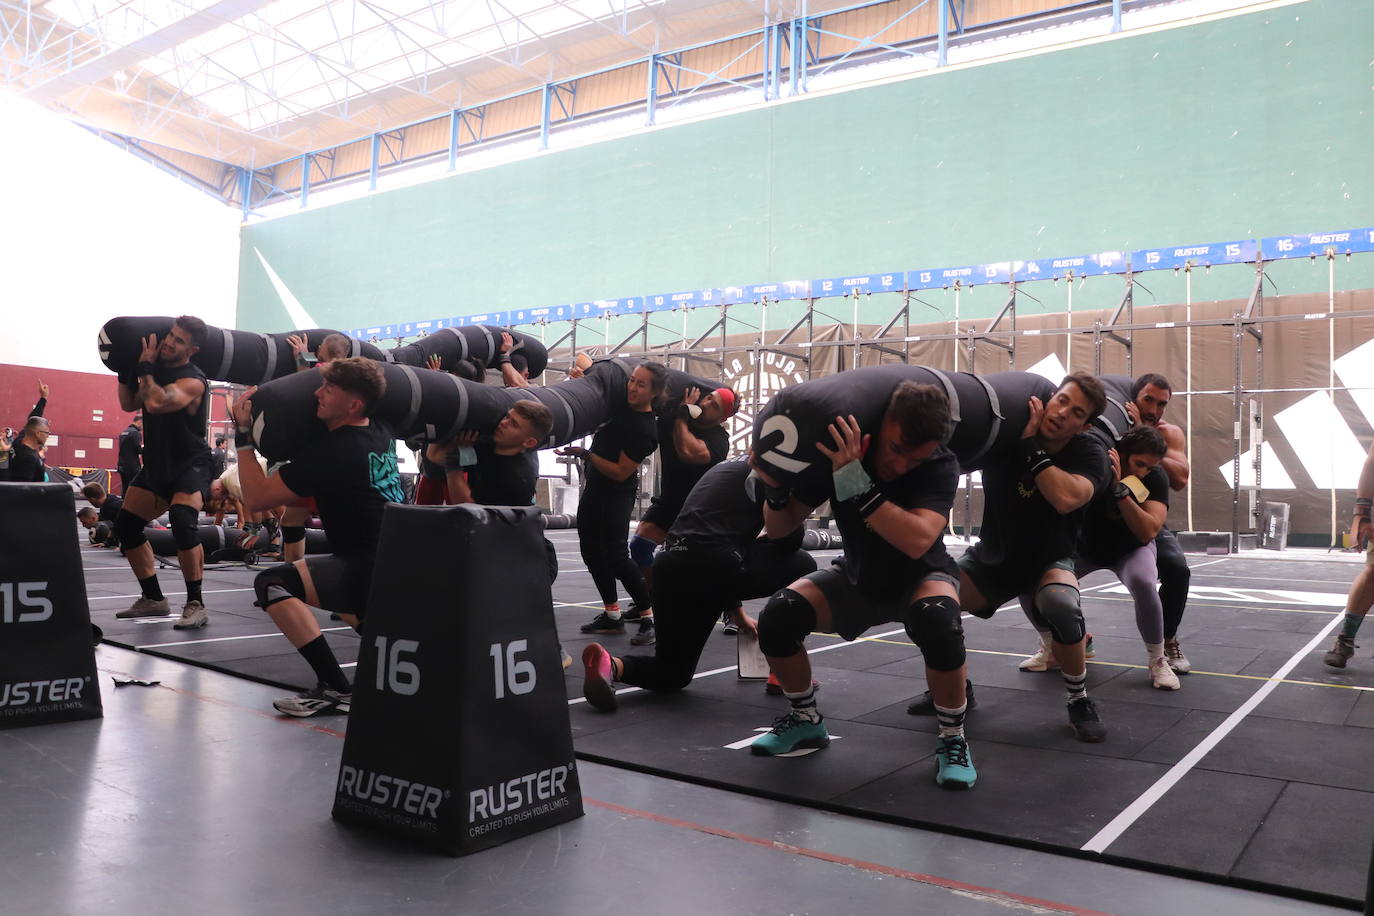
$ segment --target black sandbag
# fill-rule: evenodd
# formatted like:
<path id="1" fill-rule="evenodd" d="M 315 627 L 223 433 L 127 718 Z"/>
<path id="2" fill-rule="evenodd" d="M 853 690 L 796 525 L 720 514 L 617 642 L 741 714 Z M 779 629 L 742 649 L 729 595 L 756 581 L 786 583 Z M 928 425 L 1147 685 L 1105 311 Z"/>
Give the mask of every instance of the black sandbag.
<path id="1" fill-rule="evenodd" d="M 983 376 L 904 365 L 890 365 L 845 371 L 784 388 L 761 410 L 754 427 L 754 457 L 780 479 L 791 481 L 802 475 L 819 475 L 829 472 L 830 461 L 815 448 L 817 442 L 832 443 L 827 427 L 838 416 L 854 415 L 864 433 L 876 432 L 892 390 L 902 381 L 938 385 L 950 396 L 954 423 L 947 444 L 956 455 L 964 472 L 980 468 L 1020 437 L 1029 416 L 1027 403 L 1032 394 L 1046 401 L 1056 387 L 1041 376 L 1020 372 L 1005 372 Z"/>
<path id="2" fill-rule="evenodd" d="M 207 556 L 217 551 L 237 546 L 241 530 L 216 525 L 198 527 L 199 542 Z M 144 531 L 155 556 L 166 557 L 176 556 L 177 550 L 172 530 L 168 528 L 149 528 Z"/>
<path id="3" fill-rule="evenodd" d="M 697 387 L 703 396 L 724 385 L 723 383 L 706 379 L 701 377 L 678 369 L 668 368 L 667 373 L 666 399 L 668 403 L 673 404 L 680 402 L 688 387 Z"/>
<path id="4" fill-rule="evenodd" d="M 478 358 L 488 367 L 494 364 L 499 348 L 503 330 L 511 334 L 517 351 L 526 357 L 529 377 L 534 377 L 544 372 L 548 361 L 547 351 L 543 343 L 534 337 L 512 329 L 485 325 L 442 328 L 412 343 L 392 349 L 390 354 L 393 361 L 405 365 L 421 367 L 427 366 L 430 356 L 439 355 L 443 371 L 451 371 L 458 360 Z"/>
<path id="5" fill-rule="evenodd" d="M 304 334 L 313 353 L 327 336 L 339 332 L 329 329 L 307 329 L 266 334 L 207 326 L 206 340 L 192 360 L 209 379 L 253 386 L 294 373 L 297 368 L 288 337 Z M 349 356 L 360 356 L 383 362 L 399 362 L 406 365 L 425 366 L 431 353 L 439 354 L 447 371 L 460 358 L 477 357 L 489 364 L 494 361 L 503 328 L 480 326 L 441 329 L 417 342 L 385 351 L 373 344 L 351 338 Z M 144 339 L 152 333 L 160 338 L 169 331 L 175 319 L 168 316 L 150 317 L 118 317 L 106 322 L 99 335 L 99 353 L 104 364 L 115 373 L 134 372 Z M 541 341 L 512 329 L 511 333 L 529 362 L 531 376 L 544 372 L 548 354 Z"/>
<path id="6" fill-rule="evenodd" d="M 1131 390 L 1134 380 L 1125 375 L 1103 375 L 1098 377 L 1103 384 L 1107 397 L 1107 404 L 1101 415 L 1092 422 L 1090 432 L 1099 437 L 1110 448 L 1133 426 L 1125 405 L 1131 401 Z"/>
<path id="7" fill-rule="evenodd" d="M 391 363 L 381 364 L 388 387 L 373 415 L 391 427 L 399 440 L 444 441 L 462 430 L 490 433 L 511 406 L 519 400 L 535 399 L 549 407 L 553 415 L 553 430 L 541 447 L 561 446 L 589 434 L 605 423 L 614 406 L 624 405 L 626 380 L 633 364 L 619 359 L 594 362 L 583 377 L 547 387 L 503 388 L 464 380 L 444 372 Z M 313 392 L 320 386 L 318 370 L 296 373 L 261 386 L 252 398 L 253 430 L 259 452 L 270 461 L 287 461 L 305 444 L 323 436 L 326 427 L 315 416 L 317 403 Z"/>
<path id="8" fill-rule="evenodd" d="M 297 369 L 293 352 L 287 338 L 293 335 L 305 334 L 312 353 L 328 335 L 339 332 L 328 329 L 311 329 L 265 334 L 207 326 L 206 339 L 192 360 L 210 380 L 255 385 L 294 373 Z M 114 373 L 130 373 L 135 370 L 144 339 L 151 334 L 161 337 L 168 333 L 175 318 L 165 317 L 119 317 L 106 322 L 99 333 L 99 352 L 103 363 Z M 375 345 L 350 338 L 350 356 L 361 356 L 380 361 L 388 361 L 388 355 Z"/>

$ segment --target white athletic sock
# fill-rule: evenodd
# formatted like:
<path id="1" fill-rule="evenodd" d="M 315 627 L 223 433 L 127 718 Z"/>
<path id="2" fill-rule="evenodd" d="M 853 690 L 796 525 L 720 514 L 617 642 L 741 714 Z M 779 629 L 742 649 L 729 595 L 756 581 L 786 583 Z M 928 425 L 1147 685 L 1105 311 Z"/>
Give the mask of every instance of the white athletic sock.
<path id="1" fill-rule="evenodd" d="M 1146 643 L 1147 653 L 1151 662 L 1158 658 L 1164 657 L 1164 643 Z"/>

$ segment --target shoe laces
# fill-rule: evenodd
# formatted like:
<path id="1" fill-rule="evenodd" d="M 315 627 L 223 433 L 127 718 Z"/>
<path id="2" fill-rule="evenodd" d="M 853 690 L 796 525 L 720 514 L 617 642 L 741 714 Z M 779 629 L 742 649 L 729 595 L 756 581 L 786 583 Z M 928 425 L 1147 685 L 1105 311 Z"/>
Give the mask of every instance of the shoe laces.
<path id="1" fill-rule="evenodd" d="M 938 752 L 948 766 L 954 766 L 965 767 L 969 766 L 969 748 L 966 740 L 958 737 L 941 738 L 941 744 Z"/>
<path id="2" fill-rule="evenodd" d="M 812 724 L 810 720 L 802 716 L 793 709 L 786 714 L 775 719 L 771 729 L 771 733 L 780 735 L 793 728 L 802 726 Z"/>
<path id="3" fill-rule="evenodd" d="M 1164 647 L 1165 657 L 1177 659 L 1184 657 L 1180 644 L 1176 641 L 1166 641 Z"/>

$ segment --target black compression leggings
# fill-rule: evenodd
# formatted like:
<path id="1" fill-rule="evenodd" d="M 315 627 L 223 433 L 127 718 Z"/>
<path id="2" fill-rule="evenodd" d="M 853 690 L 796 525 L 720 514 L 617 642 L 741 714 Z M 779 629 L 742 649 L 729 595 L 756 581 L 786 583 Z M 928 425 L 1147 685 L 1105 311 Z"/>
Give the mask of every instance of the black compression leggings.
<path id="1" fill-rule="evenodd" d="M 603 604 L 610 605 L 618 602 L 616 579 L 621 582 L 632 600 L 641 607 L 649 607 L 650 599 L 640 568 L 631 560 L 628 550 L 629 523 L 636 495 L 636 489 L 615 489 L 590 483 L 581 496 L 576 519 L 581 555 L 593 580 Z"/>

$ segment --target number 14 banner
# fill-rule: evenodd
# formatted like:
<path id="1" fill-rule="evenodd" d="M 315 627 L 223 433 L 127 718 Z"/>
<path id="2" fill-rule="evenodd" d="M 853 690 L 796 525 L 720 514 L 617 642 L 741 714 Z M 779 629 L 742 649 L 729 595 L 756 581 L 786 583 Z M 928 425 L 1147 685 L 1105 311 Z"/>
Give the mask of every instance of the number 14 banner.
<path id="1" fill-rule="evenodd" d="M 573 751 L 561 657 L 553 615 L 542 522 L 537 508 L 429 507 L 390 504 L 386 507 L 354 687 L 352 706 L 333 808 L 334 818 L 417 839 L 457 856 L 478 851 L 581 816 L 583 809 Z"/>

